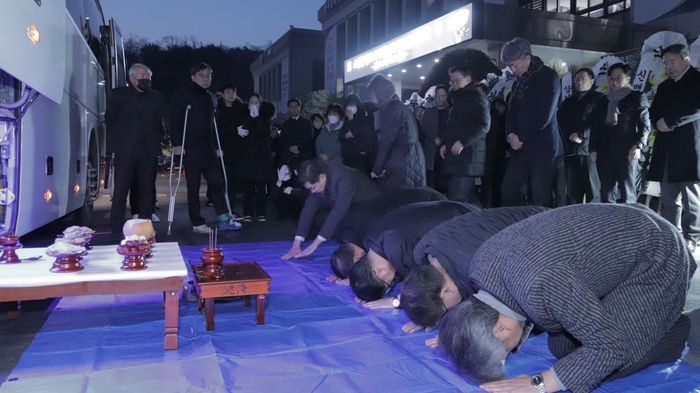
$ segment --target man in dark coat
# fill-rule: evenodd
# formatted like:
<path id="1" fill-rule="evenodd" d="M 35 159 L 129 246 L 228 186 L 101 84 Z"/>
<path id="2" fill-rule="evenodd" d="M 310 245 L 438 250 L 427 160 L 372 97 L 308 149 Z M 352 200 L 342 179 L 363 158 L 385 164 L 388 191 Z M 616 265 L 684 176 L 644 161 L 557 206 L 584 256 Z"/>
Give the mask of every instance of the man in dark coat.
<path id="1" fill-rule="evenodd" d="M 415 203 L 401 207 L 384 216 L 364 239 L 364 244 L 367 254 L 354 265 L 350 273 L 350 283 L 353 290 L 359 299 L 366 301 L 372 301 L 380 299 L 387 290 L 402 280 L 409 272 L 413 259 L 413 249 L 423 236 L 436 226 L 455 217 L 481 209 L 475 206 L 452 201 L 436 201 Z M 383 303 L 392 303 L 390 299 Z"/>
<path id="2" fill-rule="evenodd" d="M 652 158 L 647 179 L 661 182 L 662 216 L 681 229 L 692 253 L 700 239 L 700 72 L 690 65 L 690 61 L 688 48 L 681 44 L 669 46 L 662 51 L 665 66 L 670 78 L 660 84 L 650 109 L 650 117 L 657 130 L 652 153 Z"/>
<path id="3" fill-rule="evenodd" d="M 298 98 L 292 98 L 287 103 L 288 112 L 289 118 L 281 123 L 280 141 L 283 153 L 283 160 L 288 163 L 293 163 L 294 166 L 298 166 L 304 161 L 314 158 L 313 126 L 310 120 L 300 116 L 301 102 Z"/>
<path id="4" fill-rule="evenodd" d="M 380 195 L 348 212 L 342 223 L 338 228 L 334 237 L 341 243 L 331 256 L 331 267 L 334 273 L 328 280 L 347 279 L 353 264 L 366 254 L 363 243 L 365 237 L 378 222 L 385 215 L 403 206 L 419 202 L 441 201 L 447 199 L 444 195 L 429 187 L 416 187 L 405 189 L 397 189 Z"/>
<path id="5" fill-rule="evenodd" d="M 576 71 L 574 82 L 576 92 L 563 101 L 557 113 L 558 120 L 567 148 L 567 155 L 564 159 L 567 177 L 567 204 L 583 203 L 585 195 L 586 203 L 600 203 L 600 182 L 596 166 L 589 158 L 589 148 L 591 128 L 591 114 L 597 101 L 603 94 L 594 90 L 595 78 L 593 71 L 588 68 L 582 68 Z"/>
<path id="6" fill-rule="evenodd" d="M 223 152 L 217 152 L 217 142 L 213 124 L 215 98 L 207 89 L 211 85 L 212 71 L 206 63 L 198 63 L 191 68 L 191 83 L 177 90 L 173 98 L 171 109 L 171 138 L 174 155 L 184 154 L 183 163 L 186 169 L 188 212 L 195 233 L 209 233 L 209 228 L 200 213 L 199 191 L 201 183 L 201 179 L 203 175 L 211 192 L 211 196 L 218 219 L 218 230 L 239 230 L 242 226 L 230 218 L 224 195 L 224 183 L 220 166 L 217 155 Z M 184 130 L 186 112 L 187 114 L 186 135 Z"/>
<path id="7" fill-rule="evenodd" d="M 371 174 L 372 178 L 379 179 L 379 183 L 384 191 L 400 188 L 408 188 L 426 185 L 425 159 L 418 137 L 418 125 L 411 109 L 402 103 L 395 93 L 395 88 L 392 82 L 382 74 L 378 74 L 372 79 L 367 88 L 370 99 L 379 109 L 375 116 L 379 118 L 379 138 L 377 156 Z"/>
<path id="8" fill-rule="evenodd" d="M 491 120 L 489 106 L 485 97 L 478 92 L 472 80 L 471 71 L 465 66 L 458 66 L 449 68 L 450 83 L 452 87 L 452 93 L 453 103 L 448 120 L 447 129 L 444 142 L 440 149 L 440 155 L 444 160 L 441 166 L 441 175 L 450 177 L 447 194 L 449 200 L 465 201 L 473 187 L 476 179 L 484 174 L 486 154 L 486 137 L 490 127 Z"/>
<path id="9" fill-rule="evenodd" d="M 443 143 L 443 140 L 447 131 L 447 123 L 450 111 L 449 102 L 449 91 L 447 86 L 443 85 L 437 85 L 435 89 L 435 106 L 426 109 L 424 115 L 421 130 L 424 136 L 423 147 L 426 166 L 427 185 L 437 190 L 441 190 L 439 182 L 440 176 L 440 166 L 443 160 L 439 155 L 439 150 Z"/>
<path id="10" fill-rule="evenodd" d="M 116 235 L 122 234 L 126 205 L 127 194 L 134 191 L 132 185 L 138 188 L 138 211 L 133 212 L 146 219 L 151 218 L 155 191 L 155 178 L 157 158 L 161 153 L 160 143 L 163 133 L 163 97 L 161 93 L 150 89 L 152 72 L 149 68 L 142 64 L 133 64 L 129 70 L 130 86 L 114 89 L 106 106 L 105 119 L 107 127 L 107 151 L 114 153 L 114 191 L 110 214 L 111 232 Z"/>
<path id="11" fill-rule="evenodd" d="M 563 144 L 560 136 L 556 113 L 561 91 L 560 80 L 555 71 L 544 65 L 540 58 L 532 55 L 529 42 L 521 38 L 516 38 L 505 44 L 501 52 L 501 58 L 517 78 L 513 86 L 509 103 L 506 122 L 506 131 L 507 139 L 512 149 L 502 186 L 502 206 L 515 206 L 523 204 L 522 188 L 529 181 L 533 205 L 551 207 L 552 184 L 557 157 L 564 154 Z"/>
<path id="12" fill-rule="evenodd" d="M 246 111 L 245 105 L 237 96 L 237 89 L 233 84 L 227 83 L 219 88 L 222 96 L 218 101 L 217 109 L 216 111 L 221 147 L 223 151 L 224 167 L 227 177 L 227 192 L 234 219 L 238 221 L 244 218 L 233 212 L 238 191 L 238 185 L 237 174 L 240 163 L 240 155 L 242 143 L 241 137 L 238 133 L 238 127 L 240 127 L 242 118 Z"/>
<path id="13" fill-rule="evenodd" d="M 437 326 L 444 313 L 475 292 L 469 279 L 469 264 L 477 249 L 489 238 L 509 226 L 533 215 L 544 211 L 548 208 L 532 206 L 533 207 L 506 207 L 483 210 L 454 218 L 437 226 L 423 236 L 414 249 L 413 258 L 415 266 L 411 268 L 411 272 L 405 279 L 401 287 L 400 304 L 412 322 L 404 326 L 404 331 L 413 332 L 424 327 L 429 331 Z"/>
<path id="14" fill-rule="evenodd" d="M 458 370 L 479 383 L 487 391 L 548 391 L 570 390 L 575 393 L 589 392 L 605 380 L 629 375 L 653 363 L 675 361 L 684 350 L 691 323 L 682 313 L 687 293 L 696 265 L 682 237 L 675 227 L 646 207 L 638 204 L 584 204 L 563 207 L 540 213 L 508 227 L 486 241 L 471 259 L 469 275 L 478 292 L 446 314 L 440 327 L 439 344 L 456 364 Z M 523 376 L 501 381 L 505 376 L 503 366 L 508 353 L 526 338 L 528 329 L 532 324 L 549 333 L 549 349 L 558 359 L 550 369 L 532 377 Z"/>
<path id="15" fill-rule="evenodd" d="M 344 166 L 338 162 L 315 160 L 303 162 L 299 170 L 299 181 L 312 193 L 306 200 L 298 224 L 295 238 L 292 247 L 282 258 L 284 259 L 304 257 L 313 253 L 321 243 L 332 237 L 349 210 L 381 194 L 379 187 L 365 175 L 355 169 Z M 306 248 L 302 252 L 301 243 L 305 239 L 319 210 L 324 206 L 330 208 L 330 212 L 326 218 L 316 239 Z"/>

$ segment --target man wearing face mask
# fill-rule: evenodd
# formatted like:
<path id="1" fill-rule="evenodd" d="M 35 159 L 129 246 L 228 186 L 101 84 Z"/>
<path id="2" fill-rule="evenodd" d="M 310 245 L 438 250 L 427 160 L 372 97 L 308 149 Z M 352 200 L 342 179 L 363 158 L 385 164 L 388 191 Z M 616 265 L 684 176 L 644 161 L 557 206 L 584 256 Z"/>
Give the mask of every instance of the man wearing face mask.
<path id="1" fill-rule="evenodd" d="M 129 86 L 114 89 L 108 101 L 105 116 L 107 128 L 107 151 L 114 154 L 114 192 L 110 215 L 111 230 L 115 237 L 121 237 L 126 209 L 126 199 L 133 186 L 138 187 L 138 211 L 134 212 L 141 217 L 150 218 L 153 212 L 153 200 L 157 159 L 161 152 L 160 142 L 163 134 L 163 94 L 150 89 L 152 72 L 146 65 L 135 63 L 129 69 Z"/>

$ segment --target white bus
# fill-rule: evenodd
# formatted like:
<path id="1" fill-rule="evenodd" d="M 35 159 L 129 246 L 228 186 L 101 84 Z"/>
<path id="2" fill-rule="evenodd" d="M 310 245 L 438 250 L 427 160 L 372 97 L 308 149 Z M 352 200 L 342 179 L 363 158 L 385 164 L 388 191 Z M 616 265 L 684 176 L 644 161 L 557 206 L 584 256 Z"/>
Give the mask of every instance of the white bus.
<path id="1" fill-rule="evenodd" d="M 106 188 L 105 166 L 105 127 L 103 119 L 107 95 L 112 88 L 126 85 L 127 78 L 122 36 L 113 20 L 107 23 L 98 0 L 14 0 L 0 12 L 0 200 L 0 235 L 13 234 L 20 236 L 71 213 L 84 225 L 90 225 L 93 203 L 102 188 Z"/>

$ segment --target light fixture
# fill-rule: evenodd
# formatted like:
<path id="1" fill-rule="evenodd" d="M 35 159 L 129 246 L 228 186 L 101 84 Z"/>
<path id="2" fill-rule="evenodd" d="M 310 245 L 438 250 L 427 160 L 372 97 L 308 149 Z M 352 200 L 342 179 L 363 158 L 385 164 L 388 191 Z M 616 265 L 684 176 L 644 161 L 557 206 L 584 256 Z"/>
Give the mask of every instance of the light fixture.
<path id="1" fill-rule="evenodd" d="M 406 69 L 402 69 L 401 71 L 402 73 L 406 73 L 408 71 Z"/>
<path id="2" fill-rule="evenodd" d="M 77 183 L 74 187 L 74 191 L 75 193 L 79 193 L 80 189 L 80 187 Z"/>
<path id="3" fill-rule="evenodd" d="M 425 79 L 425 76 L 420 76 L 420 79 L 423 80 Z"/>
<path id="4" fill-rule="evenodd" d="M 27 32 L 27 34 L 31 41 L 35 43 L 39 43 L 41 38 L 39 32 L 36 28 L 36 27 L 32 25 L 33 26 L 28 27 Z"/>
<path id="5" fill-rule="evenodd" d="M 46 202 L 49 202 L 52 198 L 52 192 L 49 190 L 47 190 L 44 195 L 44 198 Z"/>
<path id="6" fill-rule="evenodd" d="M 437 57 L 435 60 L 434 58 L 434 62 L 438 63 L 440 61 Z"/>
<path id="7" fill-rule="evenodd" d="M 421 68 L 423 66 L 421 64 L 417 64 L 417 68 Z"/>
<path id="8" fill-rule="evenodd" d="M 386 76 L 391 77 L 392 77 L 392 74 L 389 74 Z"/>

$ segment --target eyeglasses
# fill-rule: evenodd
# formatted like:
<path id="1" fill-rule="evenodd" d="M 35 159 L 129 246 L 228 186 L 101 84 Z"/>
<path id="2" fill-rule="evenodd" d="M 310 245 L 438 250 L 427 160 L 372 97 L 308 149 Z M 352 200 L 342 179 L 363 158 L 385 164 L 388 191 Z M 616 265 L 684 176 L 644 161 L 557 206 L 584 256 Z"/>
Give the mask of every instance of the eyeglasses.
<path id="1" fill-rule="evenodd" d="M 621 77 L 608 77 L 609 81 L 621 82 L 627 77 L 623 76 L 619 76 Z"/>
<path id="2" fill-rule="evenodd" d="M 450 85 L 454 85 L 459 83 L 459 81 L 460 81 L 467 78 L 467 76 L 464 76 L 464 77 L 453 80 L 451 80 L 449 81 Z"/>
<path id="3" fill-rule="evenodd" d="M 202 79 L 212 79 L 212 74 L 208 73 L 197 73 L 196 76 Z"/>

